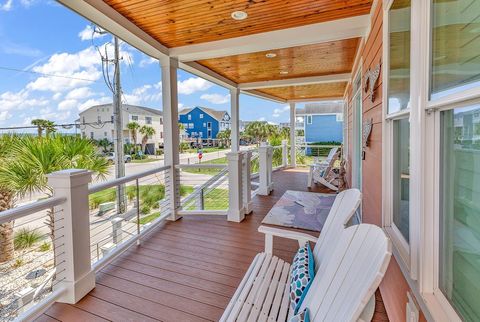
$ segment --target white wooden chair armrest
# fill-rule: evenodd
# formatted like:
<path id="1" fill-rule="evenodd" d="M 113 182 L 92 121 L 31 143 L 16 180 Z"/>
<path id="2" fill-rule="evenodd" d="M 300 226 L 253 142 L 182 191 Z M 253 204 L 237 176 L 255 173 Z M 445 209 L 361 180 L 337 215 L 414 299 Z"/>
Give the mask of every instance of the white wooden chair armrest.
<path id="1" fill-rule="evenodd" d="M 273 236 L 290 239 L 297 240 L 299 244 L 299 246 L 303 246 L 306 242 L 310 241 L 316 243 L 318 238 L 308 234 L 300 232 L 295 231 L 276 228 L 265 226 L 260 226 L 258 229 L 259 232 L 265 234 L 265 253 L 269 254 L 273 253 Z"/>

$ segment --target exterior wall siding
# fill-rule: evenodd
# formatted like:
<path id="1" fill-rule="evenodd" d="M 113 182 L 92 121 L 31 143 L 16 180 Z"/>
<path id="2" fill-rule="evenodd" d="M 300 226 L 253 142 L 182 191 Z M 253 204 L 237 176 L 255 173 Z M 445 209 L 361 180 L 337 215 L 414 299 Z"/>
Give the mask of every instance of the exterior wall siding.
<path id="1" fill-rule="evenodd" d="M 369 95 L 362 90 L 362 113 L 364 122 L 371 119 L 373 124 L 368 146 L 365 150 L 365 159 L 362 163 L 362 188 L 363 196 L 362 209 L 364 222 L 382 226 L 382 123 L 383 119 L 382 92 L 382 78 L 381 73 L 375 87 L 375 98 L 372 103 Z M 405 321 L 406 313 L 407 293 L 410 289 L 394 257 L 392 257 L 386 274 L 380 286 L 380 290 L 384 301 L 388 316 L 391 321 Z M 365 72 L 382 62 L 383 12 L 382 1 L 377 0 L 371 23 L 371 30 L 360 49 L 360 58 L 354 69 L 353 76 L 361 68 L 363 82 Z M 347 87 L 345 95 L 348 100 L 348 128 L 349 142 L 353 142 L 353 127 L 352 80 Z M 346 181 L 349 186 L 352 181 L 352 166 L 353 147 L 351 143 L 347 150 Z M 422 313 L 419 320 L 425 320 Z"/>
<path id="2" fill-rule="evenodd" d="M 308 143 L 333 141 L 342 142 L 343 138 L 343 122 L 337 121 L 337 116 L 333 114 L 329 115 L 312 115 L 312 124 L 307 124 L 307 116 L 304 117 L 305 131 L 305 141 Z"/>

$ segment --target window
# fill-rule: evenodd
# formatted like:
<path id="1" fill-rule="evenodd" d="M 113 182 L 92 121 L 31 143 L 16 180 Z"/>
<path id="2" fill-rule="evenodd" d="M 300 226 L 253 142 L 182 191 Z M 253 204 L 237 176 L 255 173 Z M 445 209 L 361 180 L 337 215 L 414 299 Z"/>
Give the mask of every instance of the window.
<path id="1" fill-rule="evenodd" d="M 188 125 L 190 129 L 193 129 L 194 127 L 194 123 L 189 123 Z"/>
<path id="2" fill-rule="evenodd" d="M 338 113 L 340 114 L 336 114 L 336 122 L 343 122 L 344 118 L 344 114 Z"/>
<path id="3" fill-rule="evenodd" d="M 387 105 L 389 114 L 397 112 L 401 110 L 407 109 L 410 101 L 410 27 L 411 5 L 410 1 L 403 1 L 395 0 L 389 11 L 389 24 L 388 28 L 389 42 L 388 91 L 388 98 Z"/>
<path id="4" fill-rule="evenodd" d="M 479 214 L 480 204 L 479 192 L 480 180 L 480 135 L 475 129 L 480 120 L 473 115 L 480 110 L 480 104 L 460 108 L 455 108 L 441 112 L 441 118 L 440 125 L 441 129 L 440 138 L 441 161 L 440 172 L 440 221 L 439 282 L 439 288 L 461 317 L 466 321 L 480 321 L 480 307 L 477 302 L 480 297 L 480 218 Z"/>
<path id="5" fill-rule="evenodd" d="M 138 116 L 134 115 L 132 115 L 131 118 L 132 121 L 138 121 Z"/>
<path id="6" fill-rule="evenodd" d="M 203 119 L 204 114 L 201 113 L 199 116 L 200 119 Z"/>
<path id="7" fill-rule="evenodd" d="M 203 126 L 204 127 L 206 127 L 206 123 L 204 121 Z"/>
<path id="8" fill-rule="evenodd" d="M 160 124 L 163 125 L 163 117 L 160 117 Z"/>
<path id="9" fill-rule="evenodd" d="M 344 117 L 343 128 L 343 149 L 342 154 L 343 152 L 343 158 L 348 161 L 348 148 L 349 150 L 348 143 L 348 124 L 349 126 L 348 117 L 348 97 L 344 102 L 343 113 Z"/>
<path id="10" fill-rule="evenodd" d="M 149 116 L 145 117 L 145 123 L 148 124 L 152 124 L 152 117 L 147 117 Z"/>
<path id="11" fill-rule="evenodd" d="M 112 114 L 111 119 L 111 123 L 114 123 L 114 117 Z"/>
<path id="12" fill-rule="evenodd" d="M 187 116 L 188 120 L 191 120 L 191 115 L 190 114 Z"/>
<path id="13" fill-rule="evenodd" d="M 479 20 L 478 14 L 480 11 L 480 1 L 476 0 L 464 1 L 453 1 L 447 2 L 439 0 L 433 0 L 432 5 L 431 49 L 432 55 L 431 64 L 430 89 L 432 99 L 463 90 L 471 87 L 480 85 L 480 43 L 479 39 L 480 35 Z"/>
<path id="14" fill-rule="evenodd" d="M 160 138 L 163 139 L 163 132 L 160 132 Z"/>
<path id="15" fill-rule="evenodd" d="M 85 116 L 83 116 L 82 119 L 82 123 L 85 124 Z"/>
<path id="16" fill-rule="evenodd" d="M 104 137 L 107 137 L 108 133 L 107 135 L 107 132 L 104 132 Z"/>
<path id="17" fill-rule="evenodd" d="M 211 138 L 212 136 L 212 132 L 209 128 L 209 130 L 207 130 L 207 138 Z"/>
<path id="18" fill-rule="evenodd" d="M 385 177 L 386 183 L 384 197 L 384 225 L 395 247 L 400 255 L 400 262 L 412 273 L 412 247 L 410 232 L 411 228 L 410 197 L 410 129 L 411 98 L 410 85 L 410 40 L 411 18 L 411 1 L 405 0 L 394 0 L 388 10 L 386 34 L 388 42 L 385 49 L 387 58 L 385 64 L 386 87 L 385 91 L 387 94 L 384 101 L 387 107 L 384 121 L 386 146 L 384 151 Z"/>
<path id="19" fill-rule="evenodd" d="M 94 132 L 90 132 L 90 139 L 94 139 Z"/>
<path id="20" fill-rule="evenodd" d="M 97 116 L 97 121 L 98 123 L 102 123 L 101 118 L 101 116 Z"/>
<path id="21" fill-rule="evenodd" d="M 212 125 L 212 123 L 211 122 L 207 122 L 207 128 L 210 129 L 211 129 Z"/>
<path id="22" fill-rule="evenodd" d="M 312 124 L 312 115 L 307 115 L 307 124 Z"/>

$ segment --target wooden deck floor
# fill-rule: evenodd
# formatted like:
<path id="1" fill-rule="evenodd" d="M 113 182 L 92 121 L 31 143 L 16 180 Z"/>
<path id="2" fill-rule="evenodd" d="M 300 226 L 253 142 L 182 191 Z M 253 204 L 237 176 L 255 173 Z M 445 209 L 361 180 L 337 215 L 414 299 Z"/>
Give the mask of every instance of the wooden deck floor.
<path id="1" fill-rule="evenodd" d="M 185 217 L 175 222 L 168 222 L 165 227 L 153 233 L 139 246 L 133 247 L 118 259 L 108 266 L 98 275 L 96 288 L 76 305 L 70 305 L 57 303 L 47 310 L 38 320 L 43 321 L 148 321 L 152 320 L 171 321 L 215 321 L 219 319 L 254 256 L 264 248 L 264 236 L 256 231 L 265 215 L 286 190 L 306 190 L 307 173 L 303 170 L 293 169 L 274 172 L 275 191 L 269 197 L 258 196 L 254 198 L 254 211 L 241 223 L 232 223 L 218 217 Z M 274 243 L 274 254 L 290 262 L 298 245 L 294 242 L 276 239 Z M 377 303 L 374 321 L 388 321 L 380 294 L 377 290 Z M 323 192 L 320 188 L 314 188 L 314 191 Z"/>

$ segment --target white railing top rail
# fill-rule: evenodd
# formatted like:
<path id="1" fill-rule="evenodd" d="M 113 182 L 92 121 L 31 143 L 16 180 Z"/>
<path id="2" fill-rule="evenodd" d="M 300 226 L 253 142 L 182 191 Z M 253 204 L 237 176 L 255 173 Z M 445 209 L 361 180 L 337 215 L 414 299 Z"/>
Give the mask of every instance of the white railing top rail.
<path id="1" fill-rule="evenodd" d="M 0 212 L 0 224 L 7 222 L 36 213 L 40 211 L 52 208 L 61 204 L 65 202 L 67 198 L 61 197 L 52 197 L 34 202 L 14 208 L 4 211 Z"/>
<path id="2" fill-rule="evenodd" d="M 200 186 L 196 187 L 194 191 L 190 194 L 181 200 L 181 204 L 184 205 L 188 204 L 191 201 L 196 198 L 200 194 L 202 189 L 207 189 L 210 187 L 216 187 L 220 184 L 227 178 L 228 168 L 225 168 L 222 170 L 217 174 L 212 177 Z"/>
<path id="3" fill-rule="evenodd" d="M 149 170 L 139 173 L 130 175 L 120 178 L 114 179 L 104 182 L 95 184 L 89 187 L 89 194 L 97 192 L 129 182 L 138 179 L 164 171 L 170 169 L 170 166 L 164 166 Z"/>
<path id="4" fill-rule="evenodd" d="M 206 163 L 204 164 L 180 164 L 175 166 L 176 169 L 203 169 L 201 168 L 208 169 L 224 169 L 228 166 L 225 164 L 210 164 Z"/>

